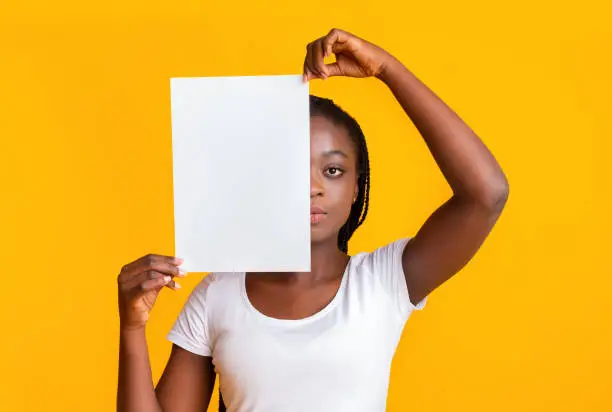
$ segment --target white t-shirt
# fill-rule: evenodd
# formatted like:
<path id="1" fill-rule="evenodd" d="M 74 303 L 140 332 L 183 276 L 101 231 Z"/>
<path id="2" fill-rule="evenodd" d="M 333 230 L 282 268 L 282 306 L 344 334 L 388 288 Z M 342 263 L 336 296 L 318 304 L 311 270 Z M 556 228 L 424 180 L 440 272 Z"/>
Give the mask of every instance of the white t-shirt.
<path id="1" fill-rule="evenodd" d="M 192 292 L 168 336 L 169 341 L 200 356 L 212 356 L 215 370 L 220 375 L 220 387 L 228 412 L 286 412 L 301 411 L 368 412 L 385 411 L 391 363 L 405 323 L 413 311 L 425 307 L 426 297 L 415 306 L 410 301 L 401 262 L 402 251 L 409 239 L 404 238 L 369 253 L 361 253 L 351 257 L 336 295 L 324 309 L 309 317 L 297 320 L 276 319 L 265 315 L 252 306 L 245 291 L 245 273 L 213 273 L 204 278 Z"/>

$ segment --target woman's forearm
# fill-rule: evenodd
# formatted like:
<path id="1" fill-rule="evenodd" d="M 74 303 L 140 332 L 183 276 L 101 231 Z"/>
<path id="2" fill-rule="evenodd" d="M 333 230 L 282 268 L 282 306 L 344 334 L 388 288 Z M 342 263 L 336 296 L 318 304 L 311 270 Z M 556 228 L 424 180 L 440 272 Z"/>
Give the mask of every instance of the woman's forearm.
<path id="1" fill-rule="evenodd" d="M 145 328 L 128 331 L 121 331 L 120 338 L 119 365 L 118 389 L 117 398 L 117 412 L 163 412 L 163 411 L 156 397 L 152 376 L 146 337 Z"/>
<path id="2" fill-rule="evenodd" d="M 503 207 L 508 191 L 508 184 L 505 176 L 496 160 L 478 136 L 461 120 L 457 114 L 438 97 L 400 62 L 391 56 L 378 76 L 391 90 L 424 139 L 438 165 L 453 191 L 455 196 L 468 201 L 476 202 L 491 208 Z"/>

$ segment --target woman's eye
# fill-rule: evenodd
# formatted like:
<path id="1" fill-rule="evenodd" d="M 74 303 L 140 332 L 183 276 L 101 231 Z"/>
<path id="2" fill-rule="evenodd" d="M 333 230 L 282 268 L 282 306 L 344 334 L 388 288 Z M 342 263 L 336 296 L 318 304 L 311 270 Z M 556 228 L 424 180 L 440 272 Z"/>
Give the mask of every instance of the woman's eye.
<path id="1" fill-rule="evenodd" d="M 341 175 L 343 172 L 343 170 L 339 169 L 341 168 L 331 167 L 326 170 L 326 173 L 332 177 L 336 177 Z"/>

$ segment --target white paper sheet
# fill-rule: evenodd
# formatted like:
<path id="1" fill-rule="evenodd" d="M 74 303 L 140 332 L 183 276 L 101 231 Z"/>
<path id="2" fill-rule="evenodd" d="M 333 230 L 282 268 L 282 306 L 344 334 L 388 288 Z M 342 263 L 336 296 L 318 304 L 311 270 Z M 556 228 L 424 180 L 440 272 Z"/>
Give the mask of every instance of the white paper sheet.
<path id="1" fill-rule="evenodd" d="M 278 76 L 216 77 L 200 78 L 171 78 L 171 91 L 175 242 L 175 256 L 185 258 L 184 269 L 191 272 L 228 271 L 310 271 L 310 130 L 308 84 L 302 84 L 301 75 Z"/>

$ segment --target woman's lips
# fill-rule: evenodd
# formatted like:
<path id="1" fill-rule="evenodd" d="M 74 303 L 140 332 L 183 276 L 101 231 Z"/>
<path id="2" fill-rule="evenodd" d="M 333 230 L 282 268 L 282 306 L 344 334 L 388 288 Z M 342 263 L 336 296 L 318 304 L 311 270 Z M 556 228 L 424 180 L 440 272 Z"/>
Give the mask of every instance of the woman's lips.
<path id="1" fill-rule="evenodd" d="M 315 225 L 321 222 L 326 216 L 326 214 L 324 213 L 311 213 L 310 218 L 311 216 L 311 224 Z"/>
<path id="2" fill-rule="evenodd" d="M 311 225 L 315 225 L 319 223 L 326 217 L 326 213 L 325 210 L 318 205 L 314 204 L 312 204 L 310 208 L 311 215 Z"/>

